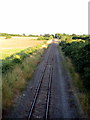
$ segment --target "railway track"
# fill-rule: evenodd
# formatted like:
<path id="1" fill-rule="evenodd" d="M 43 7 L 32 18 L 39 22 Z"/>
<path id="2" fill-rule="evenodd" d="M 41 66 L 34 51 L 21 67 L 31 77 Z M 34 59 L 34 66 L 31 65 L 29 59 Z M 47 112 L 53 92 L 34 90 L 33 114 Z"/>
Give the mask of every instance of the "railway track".
<path id="1" fill-rule="evenodd" d="M 32 81 L 28 86 L 26 91 L 24 92 L 25 96 L 20 97 L 19 100 L 19 101 L 16 107 L 11 113 L 6 116 L 6 118 L 24 118 L 28 120 L 36 119 L 38 118 L 47 120 L 48 119 L 53 119 L 76 118 L 84 118 L 84 113 L 79 109 L 79 105 L 81 105 L 77 101 L 74 94 L 73 89 L 71 85 L 71 78 L 69 75 L 67 70 L 64 65 L 63 58 L 62 54 L 59 54 L 57 47 L 59 45 L 54 42 L 55 43 L 52 43 L 46 51 L 46 52 L 43 57 L 42 60 L 39 65 L 38 65 Z"/>
<path id="2" fill-rule="evenodd" d="M 48 119 L 49 115 L 50 99 L 51 91 L 52 79 L 53 69 L 54 59 L 53 52 L 54 52 L 53 48 L 53 44 L 49 47 L 51 47 L 48 54 L 46 63 L 44 67 L 44 70 L 38 83 L 34 96 L 29 112 L 28 117 L 27 119 L 30 120 L 34 118 L 44 118 L 46 120 Z"/>

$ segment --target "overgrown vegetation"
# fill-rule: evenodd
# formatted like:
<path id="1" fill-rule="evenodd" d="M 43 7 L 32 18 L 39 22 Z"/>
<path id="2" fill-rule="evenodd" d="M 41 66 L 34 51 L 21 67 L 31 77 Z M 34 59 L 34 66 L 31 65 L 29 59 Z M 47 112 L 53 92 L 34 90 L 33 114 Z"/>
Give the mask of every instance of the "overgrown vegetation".
<path id="1" fill-rule="evenodd" d="M 53 37 L 54 37 L 53 33 L 52 35 L 48 34 L 40 35 L 35 35 L 31 34 L 27 35 L 25 33 L 21 34 L 12 34 L 4 33 L 0 33 L 0 36 L 5 37 L 9 37 L 7 36 L 11 37 L 9 36 L 13 37 L 12 36 L 25 37 L 41 37 L 39 36 L 48 38 L 52 36 Z"/>
<path id="2" fill-rule="evenodd" d="M 48 40 L 53 39 L 53 36 L 48 34 L 44 34 L 46 35 L 40 36 L 36 39 L 38 40 Z"/>
<path id="3" fill-rule="evenodd" d="M 22 48 L 17 48 L 13 49 L 3 49 L 2 52 L 2 56 L 0 56 L 0 59 L 6 59 L 4 58 L 9 57 L 13 54 L 18 53 L 22 50 L 24 49 Z"/>
<path id="4" fill-rule="evenodd" d="M 71 60 L 70 64 L 71 63 L 73 63 L 73 68 L 75 68 L 75 70 L 78 74 L 79 72 L 80 78 L 76 77 L 77 75 L 74 71 L 73 73 L 74 69 L 72 70 L 72 67 L 70 67 L 71 73 L 71 75 L 72 73 L 74 77 L 75 75 L 75 79 L 78 79 L 73 82 L 76 84 L 76 85 L 80 93 L 79 97 L 83 106 L 84 106 L 85 111 L 89 114 L 90 112 L 90 101 L 89 103 L 90 97 L 90 38 L 89 40 L 90 36 L 86 35 L 74 35 L 76 34 L 72 35 L 61 35 L 61 38 L 59 33 L 60 45 L 61 46 L 63 53 L 64 51 L 65 56 L 69 57 Z M 67 61 L 68 63 L 68 60 Z"/>
<path id="5" fill-rule="evenodd" d="M 2 61 L 3 66 L 2 67 L 2 73 L 5 73 L 9 70 L 14 68 L 14 64 L 15 65 L 19 63 L 23 63 L 21 62 L 27 57 L 28 57 L 38 50 L 41 46 L 42 45 L 38 45 L 38 46 L 31 48 L 27 48 L 27 49 L 20 51 L 22 52 L 16 53 L 14 54 L 9 57 L 7 57 L 4 59 Z"/>
<path id="6" fill-rule="evenodd" d="M 70 42 L 72 43 L 61 42 L 60 45 L 62 46 L 62 50 L 64 51 L 66 56 L 69 56 L 72 60 L 75 66 L 77 72 L 79 72 L 79 74 L 80 74 L 83 81 L 83 85 L 84 84 L 86 89 L 90 90 L 90 80 L 89 82 L 90 76 L 90 50 L 89 52 L 90 47 L 90 43 L 88 44 L 85 42 L 79 41 L 81 42 Z"/>
<path id="7" fill-rule="evenodd" d="M 69 40 L 74 41 L 76 41 L 79 40 L 77 41 L 81 40 L 90 41 L 90 35 L 78 35 L 74 34 L 70 35 L 63 33 L 65 34 L 56 33 L 55 36 L 55 38 L 57 38 L 61 40 L 62 41 L 69 41 L 67 40 L 71 41 Z"/>
<path id="8" fill-rule="evenodd" d="M 12 34 L 4 33 L 0 33 L 0 36 L 6 37 L 7 36 L 17 36 L 21 37 L 25 35 L 16 34 Z"/>
<path id="9" fill-rule="evenodd" d="M 6 37 L 10 36 L 8 37 L 12 36 L 10 37 L 14 36 L 23 37 L 38 37 L 40 35 L 35 35 L 29 34 L 31 35 L 25 35 L 25 33 L 21 34 L 12 34 L 4 33 L 0 33 L 0 36 Z"/>
<path id="10" fill-rule="evenodd" d="M 10 36 L 6 36 L 5 40 L 6 39 L 10 39 L 12 37 Z"/>
<path id="11" fill-rule="evenodd" d="M 15 97 L 17 95 L 24 89 L 28 82 L 31 78 L 33 73 L 34 73 L 36 67 L 40 60 L 41 56 L 42 56 L 44 51 L 47 47 L 47 44 L 46 46 L 42 46 L 45 44 L 40 44 L 42 45 L 39 45 L 35 47 L 31 48 L 27 48 L 27 49 L 21 51 L 21 52 L 14 54 L 9 57 L 5 58 L 7 59 L 2 60 L 2 74 L 3 72 L 2 76 L 3 82 L 2 80 L 3 85 L 2 88 L 3 90 L 2 89 L 3 95 L 3 110 L 6 110 L 13 102 L 13 100 Z"/>

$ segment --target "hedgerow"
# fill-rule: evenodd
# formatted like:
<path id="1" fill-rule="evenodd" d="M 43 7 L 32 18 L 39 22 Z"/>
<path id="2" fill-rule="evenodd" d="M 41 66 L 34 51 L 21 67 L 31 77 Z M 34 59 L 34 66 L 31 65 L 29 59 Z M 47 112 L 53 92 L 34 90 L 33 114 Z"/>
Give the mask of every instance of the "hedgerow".
<path id="1" fill-rule="evenodd" d="M 83 85 L 84 84 L 86 89 L 89 90 L 90 90 L 90 43 L 84 42 L 80 41 L 82 42 L 76 42 L 78 41 L 69 43 L 65 41 L 63 41 L 59 44 L 62 46 L 62 50 L 64 51 L 65 55 L 71 58 L 73 63 L 74 63 L 75 68 L 77 72 L 79 72 L 83 81 Z"/>
<path id="2" fill-rule="evenodd" d="M 13 69 L 15 65 L 19 63 L 19 64 L 22 63 L 25 58 L 30 56 L 32 54 L 36 52 L 42 45 L 38 45 L 38 46 L 32 48 L 28 48 L 24 50 L 21 51 L 21 52 L 14 54 L 9 57 L 6 57 L 6 58 L 2 60 L 2 73 L 6 73 L 8 70 L 12 70 Z"/>

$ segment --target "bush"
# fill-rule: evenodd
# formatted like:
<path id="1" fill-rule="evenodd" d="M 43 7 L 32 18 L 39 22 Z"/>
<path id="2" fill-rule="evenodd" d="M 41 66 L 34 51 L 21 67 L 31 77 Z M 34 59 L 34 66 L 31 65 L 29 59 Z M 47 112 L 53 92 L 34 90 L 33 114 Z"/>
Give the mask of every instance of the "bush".
<path id="1" fill-rule="evenodd" d="M 83 81 L 84 86 L 85 84 L 86 89 L 89 89 L 90 91 L 90 42 L 88 45 L 87 42 L 74 42 L 68 43 L 64 41 L 65 42 L 61 42 L 60 44 L 62 47 L 63 52 L 64 50 L 65 55 L 70 57 L 72 60 L 75 66 L 76 71 L 79 72 Z"/>
<path id="2" fill-rule="evenodd" d="M 87 89 L 90 89 L 90 67 L 86 67 L 85 69 L 84 67 L 84 73 L 83 77 L 84 81 L 83 81 L 85 86 L 86 86 Z"/>
<path id="3" fill-rule="evenodd" d="M 52 36 L 49 37 L 45 37 L 41 36 L 36 39 L 38 40 L 49 40 L 53 38 Z"/>
<path id="4" fill-rule="evenodd" d="M 11 61 L 14 63 L 21 63 L 21 60 L 17 58 L 15 58 Z"/>
<path id="5" fill-rule="evenodd" d="M 9 70 L 13 68 L 13 66 L 12 62 L 8 60 L 9 61 L 6 61 L 2 62 L 2 73 L 4 73 Z"/>
<path id="6" fill-rule="evenodd" d="M 5 40 L 6 39 L 10 39 L 12 37 L 10 36 L 6 36 Z"/>
<path id="7" fill-rule="evenodd" d="M 13 66 L 19 63 L 22 63 L 23 61 L 26 57 L 30 57 L 30 55 L 36 52 L 42 45 L 38 45 L 38 46 L 32 48 L 28 48 L 24 50 L 21 51 L 21 52 L 14 54 L 9 57 L 8 57 L 3 60 L 2 61 L 2 72 L 5 73 L 9 70 L 11 70 L 15 67 Z"/>

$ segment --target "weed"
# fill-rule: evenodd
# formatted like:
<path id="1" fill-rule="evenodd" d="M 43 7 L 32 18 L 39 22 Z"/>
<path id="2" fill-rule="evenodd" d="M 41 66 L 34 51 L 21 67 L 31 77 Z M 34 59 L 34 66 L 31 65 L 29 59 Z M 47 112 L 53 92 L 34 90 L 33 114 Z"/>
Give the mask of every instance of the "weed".
<path id="1" fill-rule="evenodd" d="M 87 116 L 89 116 L 90 114 L 90 100 L 89 102 L 90 98 L 90 93 L 88 90 L 87 92 L 84 86 L 83 81 L 82 81 L 80 76 L 75 70 L 75 66 L 70 58 L 66 56 L 64 56 L 65 60 L 65 64 L 68 69 L 70 74 L 72 78 L 73 89 L 75 90 L 79 99 L 84 111 Z M 64 54 L 62 51 L 63 55 L 64 55 Z"/>
<path id="2" fill-rule="evenodd" d="M 5 40 L 6 39 L 10 39 L 12 37 L 10 36 L 6 36 Z"/>
<path id="3" fill-rule="evenodd" d="M 11 56 L 10 60 L 13 58 L 12 62 L 10 62 L 14 64 L 11 64 L 7 62 L 6 66 L 3 67 L 3 87 L 2 85 L 3 89 L 3 110 L 7 110 L 7 108 L 11 106 L 13 103 L 13 99 L 22 92 L 25 88 L 29 80 L 31 79 L 34 72 L 38 63 L 39 63 L 40 59 L 44 52 L 45 48 L 40 45 L 34 48 L 29 48 L 24 51 L 21 52 L 17 54 L 12 55 L 12 58 Z M 26 56 L 25 56 L 23 60 L 22 57 L 21 57 L 24 52 Z M 9 70 L 6 73 L 5 69 Z M 20 64 L 18 60 L 22 61 L 20 62 Z M 32 56 L 31 53 L 31 52 L 33 52 Z M 13 67 L 11 70 L 11 66 Z M 7 59 L 9 60 L 9 58 Z"/>

